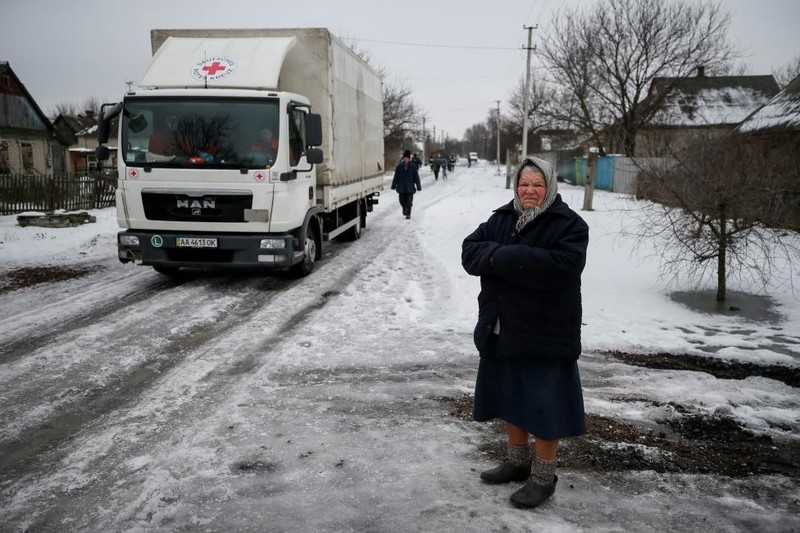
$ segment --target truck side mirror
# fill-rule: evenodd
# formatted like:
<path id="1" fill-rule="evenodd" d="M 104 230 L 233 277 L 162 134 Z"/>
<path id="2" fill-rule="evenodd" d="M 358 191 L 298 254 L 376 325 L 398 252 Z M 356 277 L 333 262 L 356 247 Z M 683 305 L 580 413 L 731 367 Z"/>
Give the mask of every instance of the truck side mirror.
<path id="1" fill-rule="evenodd" d="M 306 151 L 306 159 L 308 163 L 313 165 L 321 163 L 323 160 L 323 151 L 318 148 L 311 148 Z"/>
<path id="2" fill-rule="evenodd" d="M 98 143 L 101 145 L 108 141 L 110 130 L 110 124 L 113 119 L 120 114 L 122 107 L 122 102 L 117 103 L 107 103 L 102 105 L 98 119 Z M 110 106 L 110 110 L 106 111 Z"/>
<path id="3" fill-rule="evenodd" d="M 108 147 L 104 145 L 101 145 L 95 148 L 95 156 L 98 161 L 104 161 L 108 159 L 110 155 L 110 151 Z"/>
<path id="4" fill-rule="evenodd" d="M 318 146 L 322 145 L 322 126 L 321 115 L 312 113 L 308 113 L 305 117 L 306 139 L 308 146 Z"/>

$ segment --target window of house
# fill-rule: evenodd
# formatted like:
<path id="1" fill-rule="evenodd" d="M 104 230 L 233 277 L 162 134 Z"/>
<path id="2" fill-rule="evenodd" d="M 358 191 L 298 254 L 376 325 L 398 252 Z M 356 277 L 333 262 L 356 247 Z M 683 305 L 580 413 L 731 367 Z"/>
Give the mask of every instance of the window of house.
<path id="1" fill-rule="evenodd" d="M 34 170 L 33 146 L 29 143 L 21 143 L 20 147 L 22 162 L 22 166 L 24 171 L 30 171 Z"/>
<path id="2" fill-rule="evenodd" d="M 8 145 L 6 142 L 0 141 L 0 174 L 10 174 L 11 170 L 10 166 Z"/>

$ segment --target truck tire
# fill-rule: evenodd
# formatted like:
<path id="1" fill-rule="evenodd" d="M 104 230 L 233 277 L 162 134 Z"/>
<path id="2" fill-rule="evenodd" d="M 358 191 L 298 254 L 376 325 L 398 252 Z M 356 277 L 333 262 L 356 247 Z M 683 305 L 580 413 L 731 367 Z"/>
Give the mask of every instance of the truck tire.
<path id="1" fill-rule="evenodd" d="M 354 241 L 360 239 L 362 227 L 364 220 L 362 217 L 361 201 L 356 201 L 354 205 L 354 218 L 358 218 L 358 223 L 353 226 L 346 231 L 342 235 L 342 240 L 349 241 Z"/>
<path id="2" fill-rule="evenodd" d="M 312 272 L 317 255 L 317 247 L 315 235 L 312 225 L 309 223 L 306 232 L 306 236 L 304 242 L 304 255 L 303 260 L 299 263 L 290 267 L 289 272 L 292 277 L 296 277 L 298 278 L 306 276 Z"/>
<path id="3" fill-rule="evenodd" d="M 153 269 L 157 272 L 163 275 L 172 276 L 177 276 L 179 273 L 179 267 L 174 267 L 158 265 L 153 265 Z"/>

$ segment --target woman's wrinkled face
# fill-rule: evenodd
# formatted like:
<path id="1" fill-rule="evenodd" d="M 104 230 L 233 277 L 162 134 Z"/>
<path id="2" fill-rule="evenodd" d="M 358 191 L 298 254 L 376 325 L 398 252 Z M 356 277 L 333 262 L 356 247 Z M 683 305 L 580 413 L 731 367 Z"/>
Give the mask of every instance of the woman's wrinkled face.
<path id="1" fill-rule="evenodd" d="M 521 174 L 517 187 L 517 191 L 523 209 L 527 210 L 533 207 L 540 206 L 544 201 L 546 193 L 546 181 L 544 176 L 540 171 L 533 169 L 525 169 Z"/>

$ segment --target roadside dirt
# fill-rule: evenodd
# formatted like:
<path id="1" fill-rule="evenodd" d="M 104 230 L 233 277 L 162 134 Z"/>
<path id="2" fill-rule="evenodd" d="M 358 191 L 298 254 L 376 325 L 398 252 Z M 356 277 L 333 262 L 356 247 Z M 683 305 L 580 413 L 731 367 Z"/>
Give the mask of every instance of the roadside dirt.
<path id="1" fill-rule="evenodd" d="M 50 283 L 78 278 L 92 273 L 97 271 L 100 267 L 90 267 L 80 268 L 57 266 L 48 266 L 44 267 L 26 267 L 14 269 L 3 273 L 0 277 L 0 293 L 11 291 L 44 283 Z"/>
<path id="2" fill-rule="evenodd" d="M 657 407 L 665 407 L 675 415 L 661 422 L 658 428 L 644 427 L 615 419 L 591 414 L 587 415 L 588 433 L 582 437 L 563 441 L 559 456 L 559 465 L 573 469 L 596 472 L 631 470 L 650 470 L 662 473 L 712 474 L 738 478 L 759 474 L 780 474 L 800 479 L 800 444 L 749 432 L 724 415 L 709 415 L 675 403 L 663 404 L 644 398 L 625 397 L 614 400 L 645 402 Z M 657 356 L 611 352 L 608 355 L 634 365 L 660 369 L 681 369 L 707 372 L 720 378 L 741 379 L 750 376 L 772 377 L 797 388 L 800 381 L 797 369 L 778 366 L 764 366 L 746 363 L 735 363 L 693 356 L 661 355 Z M 485 438 L 475 451 L 499 462 L 505 455 L 505 423 L 496 421 L 485 426 Z M 452 408 L 450 415 L 462 421 L 472 421 L 473 396 L 466 394 L 459 397 L 443 397 L 438 399 Z"/>
<path id="3" fill-rule="evenodd" d="M 662 353 L 656 354 L 639 354 L 616 351 L 607 351 L 602 353 L 631 365 L 656 369 L 683 370 L 698 371 L 710 374 L 719 379 L 743 379 L 753 376 L 757 376 L 775 379 L 793 387 L 800 387 L 800 367 L 791 367 L 783 365 L 765 365 L 743 362 L 734 362 L 717 358 L 704 357 L 685 354 L 679 355 Z"/>

